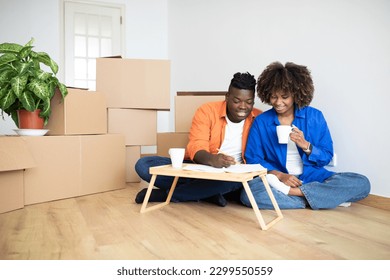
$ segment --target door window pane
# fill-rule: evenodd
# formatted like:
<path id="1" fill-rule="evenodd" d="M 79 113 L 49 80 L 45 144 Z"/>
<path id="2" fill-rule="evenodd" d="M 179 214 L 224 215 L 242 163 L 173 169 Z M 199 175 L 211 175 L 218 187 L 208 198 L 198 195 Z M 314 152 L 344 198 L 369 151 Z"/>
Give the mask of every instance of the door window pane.
<path id="1" fill-rule="evenodd" d="M 101 56 L 103 57 L 113 55 L 112 50 L 112 40 L 110 39 L 101 39 Z"/>
<path id="2" fill-rule="evenodd" d="M 86 79 L 87 77 L 87 66 L 86 59 L 76 58 L 75 58 L 74 62 L 75 68 L 74 66 L 75 79 Z"/>
<path id="3" fill-rule="evenodd" d="M 90 80 L 95 80 L 96 78 L 96 59 L 88 59 L 88 71 L 87 78 Z"/>
<path id="4" fill-rule="evenodd" d="M 92 57 L 95 58 L 99 56 L 99 38 L 93 37 L 89 37 L 88 40 L 88 57 Z"/>
<path id="5" fill-rule="evenodd" d="M 84 36 L 75 36 L 74 47 L 74 55 L 77 57 L 85 57 L 87 53 L 86 52 L 86 37 Z"/>
<path id="6" fill-rule="evenodd" d="M 99 36 L 99 16 L 95 15 L 89 15 L 88 20 L 88 35 L 93 36 Z"/>
<path id="7" fill-rule="evenodd" d="M 102 16 L 101 19 L 101 36 L 104 37 L 111 37 L 112 35 L 112 19 L 109 17 Z"/>
<path id="8" fill-rule="evenodd" d="M 78 13 L 77 12 L 74 16 L 74 30 L 75 34 L 85 35 L 86 34 L 86 30 L 87 22 L 84 14 Z"/>
<path id="9" fill-rule="evenodd" d="M 85 80 L 79 80 L 75 79 L 74 82 L 74 86 L 80 88 L 88 88 L 88 82 Z"/>

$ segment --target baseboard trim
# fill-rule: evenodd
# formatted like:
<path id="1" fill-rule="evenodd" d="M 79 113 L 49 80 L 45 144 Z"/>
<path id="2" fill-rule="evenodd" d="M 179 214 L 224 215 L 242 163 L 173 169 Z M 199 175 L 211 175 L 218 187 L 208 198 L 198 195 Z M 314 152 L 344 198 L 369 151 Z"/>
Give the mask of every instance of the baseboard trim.
<path id="1" fill-rule="evenodd" d="M 368 206 L 384 210 L 390 211 L 390 198 L 385 197 L 381 196 L 375 195 L 370 194 L 368 197 L 358 202 L 356 202 L 367 206 Z"/>

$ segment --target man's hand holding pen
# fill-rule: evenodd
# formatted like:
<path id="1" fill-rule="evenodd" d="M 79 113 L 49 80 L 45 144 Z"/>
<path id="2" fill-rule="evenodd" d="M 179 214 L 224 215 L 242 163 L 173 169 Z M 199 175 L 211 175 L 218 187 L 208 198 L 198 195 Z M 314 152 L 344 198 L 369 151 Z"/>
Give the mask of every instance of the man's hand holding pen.
<path id="1" fill-rule="evenodd" d="M 219 166 L 214 166 L 217 167 L 229 167 L 229 166 L 237 164 L 237 162 L 234 157 L 231 156 L 225 153 L 218 149 L 218 153 L 216 154 L 217 160 Z"/>

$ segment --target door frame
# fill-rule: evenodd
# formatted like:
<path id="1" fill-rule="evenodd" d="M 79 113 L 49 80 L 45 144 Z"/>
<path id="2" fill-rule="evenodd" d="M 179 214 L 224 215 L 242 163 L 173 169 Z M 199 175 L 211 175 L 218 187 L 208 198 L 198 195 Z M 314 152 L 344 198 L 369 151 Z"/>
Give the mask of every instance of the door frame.
<path id="1" fill-rule="evenodd" d="M 97 6 L 103 7 L 116 8 L 120 9 L 121 19 L 121 28 L 120 33 L 121 39 L 120 46 L 122 58 L 126 56 L 125 47 L 126 38 L 125 37 L 125 28 L 126 24 L 125 9 L 125 4 L 114 3 L 102 2 L 98 1 L 76 0 L 60 0 L 59 14 L 60 20 L 60 39 L 59 37 L 60 45 L 60 62 L 63 67 L 59 67 L 58 77 L 65 81 L 66 65 L 65 64 L 65 3 L 69 3 L 82 4 Z"/>

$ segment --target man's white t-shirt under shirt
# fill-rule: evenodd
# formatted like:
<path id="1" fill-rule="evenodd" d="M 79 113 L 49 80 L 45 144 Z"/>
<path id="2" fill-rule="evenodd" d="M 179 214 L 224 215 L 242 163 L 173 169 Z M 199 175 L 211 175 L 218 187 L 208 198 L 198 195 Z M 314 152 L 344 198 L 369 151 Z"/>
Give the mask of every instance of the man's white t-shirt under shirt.
<path id="1" fill-rule="evenodd" d="M 231 122 L 227 116 L 226 115 L 227 126 L 226 124 L 225 131 L 225 135 L 222 143 L 220 148 L 220 152 L 231 156 L 234 157 L 237 162 L 241 163 L 243 162 L 242 155 L 242 137 L 245 120 L 242 121 L 238 123 Z"/>

